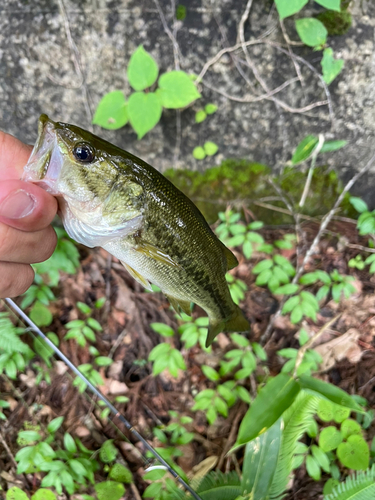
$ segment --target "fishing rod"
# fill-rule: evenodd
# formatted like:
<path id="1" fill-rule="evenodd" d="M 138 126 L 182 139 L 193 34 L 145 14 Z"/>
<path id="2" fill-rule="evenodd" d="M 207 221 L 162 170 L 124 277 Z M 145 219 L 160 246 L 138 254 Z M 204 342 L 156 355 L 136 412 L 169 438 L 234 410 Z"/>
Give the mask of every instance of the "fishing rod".
<path id="1" fill-rule="evenodd" d="M 43 332 L 39 328 L 17 304 L 11 298 L 5 298 L 4 301 L 22 318 L 24 322 L 28 324 L 35 333 L 44 340 L 60 359 L 65 362 L 68 367 L 86 384 L 90 391 L 98 397 L 110 410 L 114 417 L 119 419 L 137 440 L 141 441 L 142 443 L 153 455 L 169 472 L 192 496 L 196 500 L 203 500 L 178 473 L 167 462 L 130 423 L 110 402 L 79 370 Z"/>

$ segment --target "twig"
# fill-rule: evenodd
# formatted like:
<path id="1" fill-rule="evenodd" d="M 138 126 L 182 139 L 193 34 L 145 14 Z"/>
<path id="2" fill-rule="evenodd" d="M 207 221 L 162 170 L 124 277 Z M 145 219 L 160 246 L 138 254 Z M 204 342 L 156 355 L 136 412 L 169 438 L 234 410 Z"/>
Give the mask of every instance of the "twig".
<path id="1" fill-rule="evenodd" d="M 116 350 L 122 342 L 129 332 L 128 332 L 127 328 L 124 328 L 109 351 L 108 356 L 110 358 L 112 358 Z"/>
<path id="2" fill-rule="evenodd" d="M 243 416 L 243 410 L 245 406 L 241 404 L 237 411 L 237 413 L 233 421 L 229 435 L 219 459 L 217 466 L 217 470 L 220 470 L 223 464 L 225 457 L 232 445 L 234 443 L 238 425 Z"/>
<path id="3" fill-rule="evenodd" d="M 5 439 L 3 436 L 2 432 L 0 430 L 0 441 L 7 453 L 10 458 L 11 461 L 17 470 L 18 465 L 10 449 L 7 444 Z"/>
<path id="4" fill-rule="evenodd" d="M 362 169 L 350 179 L 337 199 L 333 207 L 327 215 L 322 220 L 319 230 L 310 247 L 306 253 L 302 263 L 298 268 L 294 277 L 291 283 L 296 284 L 303 272 L 306 265 L 316 249 L 325 230 L 332 219 L 337 209 L 343 200 L 345 195 L 352 187 L 358 179 L 368 171 L 375 161 L 375 153 Z M 265 332 L 261 337 L 261 341 L 264 343 L 269 337 L 275 321 L 280 315 L 286 299 L 284 298 L 280 303 L 278 309 L 270 320 Z"/>
<path id="5" fill-rule="evenodd" d="M 295 367 L 293 376 L 296 377 L 298 369 L 301 364 L 306 353 L 326 330 L 334 324 L 340 317 L 343 313 L 339 313 L 322 327 L 319 331 L 302 346 L 300 348 L 297 353 Z"/>
<path id="6" fill-rule="evenodd" d="M 299 207 L 302 208 L 304 205 L 310 188 L 313 172 L 315 168 L 317 157 L 322 148 L 324 144 L 325 139 L 323 134 L 319 134 L 319 140 L 316 146 L 313 151 L 312 156 L 311 163 L 306 180 L 303 192 L 299 203 Z"/>
<path id="7" fill-rule="evenodd" d="M 92 123 L 92 112 L 89 100 L 89 94 L 85 79 L 85 77 L 81 67 L 80 54 L 76 45 L 72 37 L 69 19 L 65 7 L 63 0 L 58 0 L 59 7 L 63 18 L 65 31 L 70 48 L 72 53 L 72 57 L 75 70 L 81 81 L 80 87 L 83 89 L 84 103 L 88 121 L 88 127 L 91 132 L 93 131 Z"/>
<path id="8" fill-rule="evenodd" d="M 130 485 L 130 486 L 135 497 L 135 500 L 142 500 L 142 498 L 136 486 L 132 481 Z"/>
<path id="9" fill-rule="evenodd" d="M 180 48 L 174 35 L 168 26 L 164 13 L 160 5 L 158 0 L 154 0 L 154 2 L 158 11 L 163 27 L 165 32 L 172 42 L 174 59 L 176 69 L 180 69 L 180 66 L 179 59 L 181 56 Z M 174 17 L 174 12 L 173 15 Z"/>

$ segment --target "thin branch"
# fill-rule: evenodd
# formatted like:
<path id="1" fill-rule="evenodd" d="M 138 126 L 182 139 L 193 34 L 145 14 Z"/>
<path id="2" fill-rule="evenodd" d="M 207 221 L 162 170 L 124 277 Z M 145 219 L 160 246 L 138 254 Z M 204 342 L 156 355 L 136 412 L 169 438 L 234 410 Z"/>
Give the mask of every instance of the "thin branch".
<path id="1" fill-rule="evenodd" d="M 302 208 L 304 205 L 310 188 L 313 172 L 315 168 L 317 157 L 321 150 L 324 144 L 325 140 L 324 136 L 323 134 L 319 134 L 319 140 L 316 146 L 313 151 L 312 156 L 311 163 L 306 180 L 303 192 L 299 203 L 299 207 Z"/>
<path id="2" fill-rule="evenodd" d="M 86 112 L 89 126 L 88 127 L 91 132 L 93 131 L 92 123 L 92 112 L 89 100 L 89 94 L 84 75 L 81 65 L 80 54 L 71 34 L 70 24 L 63 0 L 58 0 L 58 2 L 62 17 L 64 22 L 64 26 L 69 46 L 71 50 L 74 67 L 76 72 L 79 77 L 81 82 L 80 86 L 83 90 L 84 102 Z"/>
<path id="3" fill-rule="evenodd" d="M 333 207 L 327 215 L 322 220 L 319 230 L 307 252 L 301 264 L 298 268 L 292 282 L 295 285 L 303 273 L 306 265 L 313 254 L 315 253 L 319 243 L 327 227 L 344 198 L 346 193 L 350 190 L 357 180 L 371 168 L 375 162 L 375 155 L 374 153 L 370 159 L 363 168 L 354 175 L 347 183 L 337 199 Z M 281 301 L 277 310 L 270 320 L 265 332 L 261 337 L 261 341 L 264 342 L 268 339 L 272 331 L 275 320 L 280 316 L 284 304 L 287 298 L 281 299 Z"/>
<path id="4" fill-rule="evenodd" d="M 154 2 L 158 11 L 164 30 L 167 35 L 170 39 L 172 43 L 175 66 L 176 69 L 180 69 L 180 66 L 179 59 L 181 56 L 180 48 L 174 35 L 168 26 L 164 13 L 162 9 L 158 0 L 154 0 Z"/>

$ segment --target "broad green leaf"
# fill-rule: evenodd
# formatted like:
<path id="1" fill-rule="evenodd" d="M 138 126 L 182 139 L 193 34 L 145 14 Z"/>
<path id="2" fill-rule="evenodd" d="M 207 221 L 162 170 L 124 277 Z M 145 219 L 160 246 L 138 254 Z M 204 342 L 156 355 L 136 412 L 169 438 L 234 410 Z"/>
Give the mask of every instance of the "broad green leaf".
<path id="1" fill-rule="evenodd" d="M 151 328 L 156 332 L 165 337 L 170 337 L 174 335 L 174 330 L 169 326 L 163 323 L 155 322 L 150 324 Z"/>
<path id="2" fill-rule="evenodd" d="M 281 20 L 282 19 L 283 19 L 294 14 L 298 12 L 307 4 L 308 0 L 275 0 L 276 7 L 278 11 Z"/>
<path id="3" fill-rule="evenodd" d="M 12 486 L 7 492 L 6 496 L 6 500 L 28 500 L 28 496 L 19 488 L 15 486 Z"/>
<path id="4" fill-rule="evenodd" d="M 328 32 L 323 23 L 317 19 L 313 18 L 304 18 L 296 21 L 295 23 L 297 32 L 303 43 L 309 46 L 314 47 L 318 47 L 324 44 L 326 40 Z"/>
<path id="5" fill-rule="evenodd" d="M 343 437 L 340 431 L 336 427 L 330 426 L 323 429 L 320 434 L 319 439 L 319 445 L 321 449 L 325 452 L 331 451 L 337 448 L 342 441 L 343 441 Z"/>
<path id="6" fill-rule="evenodd" d="M 141 91 L 149 87 L 155 83 L 158 75 L 158 66 L 156 62 L 150 54 L 146 52 L 142 45 L 135 50 L 130 59 L 127 70 L 128 79 L 130 84 L 135 91 Z"/>
<path id="7" fill-rule="evenodd" d="M 281 439 L 281 419 L 278 419 L 267 431 L 250 442 L 246 445 L 244 461 L 242 471 L 241 493 L 244 497 L 248 495 L 254 500 L 262 500 L 268 497 L 277 465 Z"/>
<path id="8" fill-rule="evenodd" d="M 365 470 L 369 465 L 369 448 L 366 442 L 362 436 L 356 435 L 352 435 L 348 437 L 347 441 L 340 444 L 337 449 L 337 456 L 341 463 L 346 467 L 353 470 Z"/>
<path id="9" fill-rule="evenodd" d="M 162 75 L 159 80 L 159 86 L 158 93 L 161 99 L 162 106 L 169 109 L 177 109 L 185 107 L 197 99 L 201 97 L 190 77 L 184 71 L 171 71 Z"/>
<path id="10" fill-rule="evenodd" d="M 52 491 L 44 488 L 40 488 L 42 489 L 38 489 L 34 495 L 32 495 L 31 500 L 56 500 L 57 497 L 56 496 Z"/>
<path id="11" fill-rule="evenodd" d="M 340 0 L 315 0 L 317 3 L 330 10 L 334 10 L 340 12 Z"/>
<path id="12" fill-rule="evenodd" d="M 345 407 L 361 413 L 365 413 L 362 407 L 357 404 L 350 395 L 341 389 L 329 383 L 327 383 L 315 378 L 303 375 L 304 376 L 299 377 L 299 383 L 301 388 L 307 390 L 315 392 L 319 395 L 324 397 L 332 402 Z"/>
<path id="13" fill-rule="evenodd" d="M 237 440 L 235 447 L 245 444 L 264 432 L 274 424 L 288 407 L 292 404 L 300 389 L 296 381 L 288 375 L 282 373 L 268 381 L 266 385 L 262 388 L 242 421 L 240 426 Z"/>
<path id="14" fill-rule="evenodd" d="M 113 440 L 108 440 L 103 443 L 103 444 L 100 449 L 100 453 L 99 453 L 101 461 L 105 463 L 109 463 L 115 460 L 116 457 L 118 452 L 117 448 L 113 445 Z"/>
<path id="15" fill-rule="evenodd" d="M 273 265 L 273 263 L 271 259 L 265 259 L 256 264 L 252 270 L 253 273 L 256 274 L 260 273 L 265 270 L 270 269 Z"/>
<path id="16" fill-rule="evenodd" d="M 192 154 L 193 154 L 194 158 L 198 160 L 202 160 L 206 157 L 206 153 L 203 147 L 199 146 L 198 146 L 196 147 L 195 147 Z"/>
<path id="17" fill-rule="evenodd" d="M 97 494 L 98 500 L 119 500 L 123 496 L 125 492 L 125 488 L 121 483 L 113 481 L 107 481 L 96 484 L 94 487 Z"/>
<path id="18" fill-rule="evenodd" d="M 344 439 L 345 439 L 352 435 L 362 435 L 362 429 L 360 425 L 355 420 L 351 419 L 346 419 L 342 424 L 340 429 Z"/>
<path id="19" fill-rule="evenodd" d="M 206 105 L 204 109 L 207 114 L 210 115 L 216 112 L 218 108 L 218 106 L 212 103 L 210 103 Z"/>
<path id="20" fill-rule="evenodd" d="M 329 85 L 340 73 L 344 65 L 344 59 L 335 59 L 333 55 L 333 50 L 330 48 L 326 48 L 323 53 L 323 57 L 321 61 L 322 71 L 324 81 Z"/>
<path id="21" fill-rule="evenodd" d="M 53 317 L 53 316 L 50 310 L 44 305 L 40 302 L 38 301 L 34 303 L 30 312 L 30 317 L 33 322 L 39 327 L 44 326 L 48 326 L 52 323 Z"/>
<path id="22" fill-rule="evenodd" d="M 214 142 L 208 141 L 206 142 L 205 142 L 203 147 L 205 152 L 208 156 L 212 156 L 216 154 L 218 150 L 218 146 Z"/>
<path id="23" fill-rule="evenodd" d="M 77 451 L 77 447 L 72 437 L 69 433 L 65 433 L 64 436 L 64 445 L 65 449 L 71 453 L 75 453 Z"/>
<path id="24" fill-rule="evenodd" d="M 207 115 L 205 111 L 203 110 L 199 110 L 195 115 L 195 121 L 196 123 L 200 123 L 204 121 L 206 119 Z"/>
<path id="25" fill-rule="evenodd" d="M 141 92 L 135 92 L 130 97 L 128 103 L 128 114 L 130 123 L 140 139 L 148 132 L 153 129 L 160 119 L 162 111 L 162 107 L 158 96 L 152 92 L 147 93 Z"/>
<path id="26" fill-rule="evenodd" d="M 94 115 L 92 123 L 100 126 L 106 129 L 115 130 L 124 126 L 128 121 L 127 105 L 125 99 L 125 97 L 122 91 L 117 90 L 105 94 L 98 105 Z"/>
<path id="27" fill-rule="evenodd" d="M 333 420 L 334 408 L 334 404 L 329 401 L 325 399 L 320 399 L 319 403 L 318 404 L 318 409 L 317 414 L 320 419 L 324 422 L 328 422 Z"/>
<path id="28" fill-rule="evenodd" d="M 318 142 L 318 138 L 312 135 L 308 135 L 299 143 L 292 157 L 291 161 L 294 166 L 304 161 L 309 158 Z"/>
<path id="29" fill-rule="evenodd" d="M 313 456 L 319 465 L 325 472 L 329 473 L 330 471 L 330 462 L 328 457 L 322 450 L 322 449 L 315 445 L 312 445 L 311 449 L 312 453 Z"/>
<path id="30" fill-rule="evenodd" d="M 115 463 L 117 464 L 114 464 L 109 473 L 109 478 L 114 480 L 115 481 L 123 483 L 131 483 L 133 479 L 133 478 L 132 474 L 128 468 L 123 465 L 119 463 Z"/>
<path id="31" fill-rule="evenodd" d="M 347 141 L 345 140 L 339 140 L 335 141 L 325 141 L 320 151 L 320 153 L 322 153 L 334 151 L 338 150 L 345 146 L 347 143 Z"/>
<path id="32" fill-rule="evenodd" d="M 319 481 L 321 477 L 321 471 L 320 467 L 318 463 L 314 457 L 310 455 L 309 454 L 306 458 L 306 469 L 310 477 L 312 477 L 314 480 Z"/>
<path id="33" fill-rule="evenodd" d="M 220 376 L 218 372 L 211 367 L 206 365 L 203 365 L 201 368 L 203 373 L 209 380 L 214 381 L 218 381 L 220 378 Z"/>

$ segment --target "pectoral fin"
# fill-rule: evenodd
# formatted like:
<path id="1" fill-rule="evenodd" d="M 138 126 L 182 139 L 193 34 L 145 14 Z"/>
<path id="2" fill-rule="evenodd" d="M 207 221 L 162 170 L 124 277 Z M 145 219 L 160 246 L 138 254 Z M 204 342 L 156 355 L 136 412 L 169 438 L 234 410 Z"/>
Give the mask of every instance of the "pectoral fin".
<path id="1" fill-rule="evenodd" d="M 186 314 L 190 316 L 191 312 L 191 303 L 188 301 L 184 301 L 180 299 L 176 299 L 175 297 L 168 295 L 166 295 L 170 303 L 177 314 L 180 314 L 180 310 L 181 310 Z"/>
<path id="2" fill-rule="evenodd" d="M 149 257 L 166 265 L 177 268 L 182 267 L 174 261 L 170 255 L 148 242 L 141 239 L 137 239 L 136 243 L 135 250 Z"/>
<path id="3" fill-rule="evenodd" d="M 134 279 L 149 291 L 153 291 L 151 285 L 147 279 L 146 279 L 140 274 L 127 264 L 125 262 L 121 261 L 121 262 L 125 268 Z"/>

